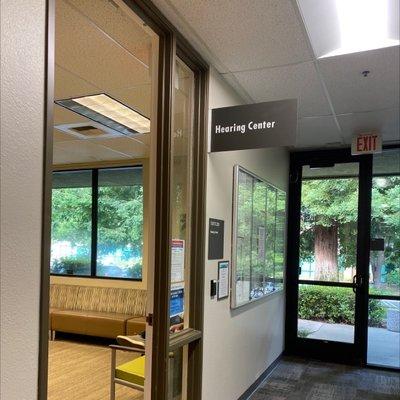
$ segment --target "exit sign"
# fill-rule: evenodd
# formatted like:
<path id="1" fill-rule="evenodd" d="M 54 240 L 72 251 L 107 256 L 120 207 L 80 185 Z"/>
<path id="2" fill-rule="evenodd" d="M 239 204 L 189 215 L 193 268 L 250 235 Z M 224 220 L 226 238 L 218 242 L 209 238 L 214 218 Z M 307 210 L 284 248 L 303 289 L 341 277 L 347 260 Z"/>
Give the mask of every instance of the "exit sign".
<path id="1" fill-rule="evenodd" d="M 364 133 L 353 137 L 352 144 L 352 155 L 360 155 L 365 154 L 382 153 L 382 139 L 380 134 L 376 133 Z"/>

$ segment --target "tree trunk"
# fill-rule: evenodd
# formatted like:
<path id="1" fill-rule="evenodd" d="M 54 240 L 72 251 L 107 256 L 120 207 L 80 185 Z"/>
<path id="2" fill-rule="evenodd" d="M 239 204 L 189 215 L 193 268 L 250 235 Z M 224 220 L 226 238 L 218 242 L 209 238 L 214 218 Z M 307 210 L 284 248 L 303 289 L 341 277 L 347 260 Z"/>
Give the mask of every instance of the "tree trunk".
<path id="1" fill-rule="evenodd" d="M 372 253 L 376 253 L 371 256 L 371 266 L 373 278 L 373 284 L 375 287 L 379 287 L 382 285 L 381 280 L 382 274 L 382 270 L 384 263 L 385 258 L 384 255 L 384 251 L 377 251 Z"/>
<path id="2" fill-rule="evenodd" d="M 315 239 L 314 243 L 315 265 L 315 280 L 330 281 L 339 281 L 338 270 L 338 231 L 337 226 L 333 226 L 327 227 L 319 225 L 314 226 Z"/>

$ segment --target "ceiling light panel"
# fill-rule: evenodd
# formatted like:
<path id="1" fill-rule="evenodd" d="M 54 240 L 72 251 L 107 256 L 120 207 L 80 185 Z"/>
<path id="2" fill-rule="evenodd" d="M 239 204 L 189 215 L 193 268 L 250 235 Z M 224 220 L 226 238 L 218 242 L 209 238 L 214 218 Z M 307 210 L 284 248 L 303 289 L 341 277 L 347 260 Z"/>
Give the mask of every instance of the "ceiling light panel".
<path id="1" fill-rule="evenodd" d="M 150 132 L 150 120 L 138 112 L 105 94 L 97 94 L 88 96 L 74 98 L 54 101 L 55 103 L 70 110 L 123 134 L 130 136 L 133 134 L 142 134 Z"/>
<path id="2" fill-rule="evenodd" d="M 400 45 L 399 24 L 399 0 L 297 0 L 307 30 L 317 58 L 331 57 L 346 54 Z"/>

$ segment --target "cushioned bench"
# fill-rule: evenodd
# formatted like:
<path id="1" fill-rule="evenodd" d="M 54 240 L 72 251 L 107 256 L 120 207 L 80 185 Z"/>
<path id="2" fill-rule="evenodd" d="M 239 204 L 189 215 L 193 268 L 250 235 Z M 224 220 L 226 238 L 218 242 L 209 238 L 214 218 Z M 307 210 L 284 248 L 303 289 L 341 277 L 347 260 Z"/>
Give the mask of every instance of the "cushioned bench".
<path id="1" fill-rule="evenodd" d="M 50 288 L 50 326 L 52 333 L 59 331 L 100 337 L 115 338 L 119 335 L 135 335 L 145 330 L 146 296 L 146 290 L 128 289 L 52 284 Z"/>

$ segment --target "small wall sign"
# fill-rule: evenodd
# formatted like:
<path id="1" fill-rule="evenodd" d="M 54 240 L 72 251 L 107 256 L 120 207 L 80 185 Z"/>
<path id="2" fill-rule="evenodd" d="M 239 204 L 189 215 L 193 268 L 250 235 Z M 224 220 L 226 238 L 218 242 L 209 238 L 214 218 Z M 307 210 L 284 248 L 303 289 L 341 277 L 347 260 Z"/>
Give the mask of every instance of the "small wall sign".
<path id="1" fill-rule="evenodd" d="M 382 153 L 382 138 L 380 134 L 371 132 L 369 133 L 364 133 L 353 137 L 352 144 L 352 155 L 360 155 L 367 154 Z"/>
<path id="2" fill-rule="evenodd" d="M 222 261 L 218 262 L 218 289 L 217 300 L 221 300 L 227 298 L 229 295 L 229 261 Z"/>
<path id="3" fill-rule="evenodd" d="M 284 100 L 213 109 L 212 113 L 211 152 L 250 149 L 281 146 L 290 146 L 295 145 L 296 140 L 297 122 L 297 99 Z"/>
<path id="4" fill-rule="evenodd" d="M 224 221 L 219 219 L 209 218 L 209 232 L 208 249 L 208 260 L 215 260 L 222 259 L 224 256 L 223 252 L 224 248 Z"/>

